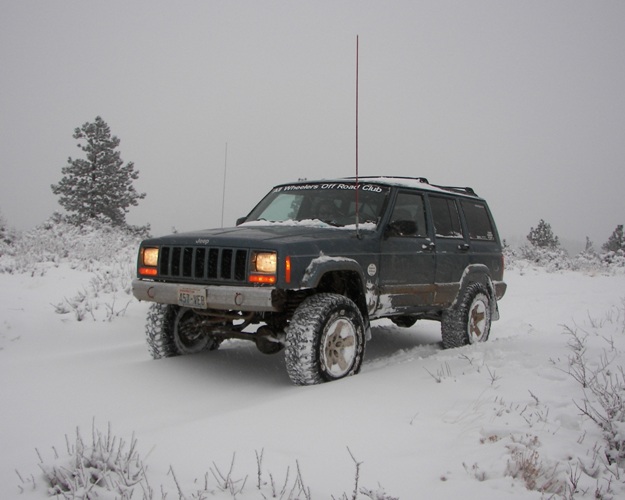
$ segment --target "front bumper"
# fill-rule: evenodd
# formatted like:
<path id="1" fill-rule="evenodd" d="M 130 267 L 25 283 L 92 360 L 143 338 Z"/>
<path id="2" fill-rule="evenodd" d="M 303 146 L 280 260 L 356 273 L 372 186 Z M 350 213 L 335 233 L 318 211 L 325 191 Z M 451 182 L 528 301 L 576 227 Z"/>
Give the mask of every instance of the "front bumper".
<path id="1" fill-rule="evenodd" d="M 178 305 L 178 289 L 191 286 L 206 290 L 206 301 L 209 309 L 230 310 L 257 312 L 281 311 L 281 305 L 276 288 L 270 287 L 213 286 L 209 285 L 193 285 L 150 281 L 135 278 L 132 283 L 133 295 L 139 300 Z"/>

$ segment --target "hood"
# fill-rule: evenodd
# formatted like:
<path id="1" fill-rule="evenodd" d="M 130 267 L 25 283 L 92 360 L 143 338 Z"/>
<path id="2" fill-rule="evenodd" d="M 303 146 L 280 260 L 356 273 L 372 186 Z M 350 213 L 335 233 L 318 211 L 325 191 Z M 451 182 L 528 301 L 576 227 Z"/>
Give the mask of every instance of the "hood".
<path id="1" fill-rule="evenodd" d="M 356 238 L 356 231 L 354 226 L 343 228 L 336 228 L 320 223 L 316 225 L 312 224 L 301 224 L 291 225 L 280 223 L 273 223 L 261 224 L 251 223 L 235 227 L 216 229 L 211 229 L 174 234 L 145 240 L 143 245 L 195 245 L 218 246 L 247 247 L 276 245 L 325 240 Z M 369 228 L 360 228 L 361 232 L 372 233 Z"/>

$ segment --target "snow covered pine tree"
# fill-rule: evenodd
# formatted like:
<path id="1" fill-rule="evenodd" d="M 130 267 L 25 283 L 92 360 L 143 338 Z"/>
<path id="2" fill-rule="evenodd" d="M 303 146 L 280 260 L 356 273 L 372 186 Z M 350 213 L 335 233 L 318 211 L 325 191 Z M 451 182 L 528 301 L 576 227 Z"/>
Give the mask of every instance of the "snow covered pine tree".
<path id="1" fill-rule="evenodd" d="M 535 247 L 551 249 L 557 249 L 560 245 L 559 238 L 554 235 L 550 224 L 541 219 L 536 228 L 532 227 L 529 234 L 527 236 L 528 241 Z"/>
<path id="2" fill-rule="evenodd" d="M 608 240 L 601 248 L 606 252 L 616 252 L 620 250 L 625 252 L 625 239 L 623 225 L 618 225 Z"/>
<path id="3" fill-rule="evenodd" d="M 86 123 L 80 128 L 76 128 L 72 138 L 85 141 L 76 145 L 86 153 L 86 159 L 68 159 L 68 165 L 62 168 L 63 177 L 59 183 L 51 186 L 53 193 L 59 196 L 59 204 L 70 214 L 69 219 L 72 223 L 81 224 L 89 220 L 98 220 L 120 226 L 125 224 L 125 217 L 129 207 L 138 205 L 138 200 L 145 198 L 145 193 L 137 193 L 132 182 L 137 179 L 139 172 L 134 169 L 134 163 L 130 162 L 125 165 L 116 149 L 121 141 L 115 136 L 111 136 L 110 128 L 99 115 L 93 123 Z"/>

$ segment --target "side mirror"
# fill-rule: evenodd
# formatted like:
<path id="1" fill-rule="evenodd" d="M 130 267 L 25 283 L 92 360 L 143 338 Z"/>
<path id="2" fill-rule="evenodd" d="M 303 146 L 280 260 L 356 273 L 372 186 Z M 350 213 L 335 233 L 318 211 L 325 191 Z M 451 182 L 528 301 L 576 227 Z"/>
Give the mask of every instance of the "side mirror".
<path id="1" fill-rule="evenodd" d="M 241 217 L 236 220 L 236 226 L 238 226 L 243 223 L 246 222 L 247 218 L 247 216 L 243 216 L 245 217 Z"/>

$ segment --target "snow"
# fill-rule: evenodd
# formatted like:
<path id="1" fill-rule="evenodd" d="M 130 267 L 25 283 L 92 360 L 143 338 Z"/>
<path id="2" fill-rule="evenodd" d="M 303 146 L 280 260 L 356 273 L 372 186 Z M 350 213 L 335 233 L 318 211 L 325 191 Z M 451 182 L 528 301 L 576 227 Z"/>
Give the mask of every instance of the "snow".
<path id="1" fill-rule="evenodd" d="M 274 221 L 258 220 L 246 222 L 239 225 L 241 227 L 265 227 L 269 226 L 280 227 L 286 227 L 290 226 L 294 227 L 317 228 L 319 227 L 340 230 L 354 230 L 357 228 L 356 224 L 351 224 L 343 226 L 338 226 L 327 223 L 318 219 L 312 219 L 296 220 L 290 219 L 283 221 Z M 358 225 L 358 229 L 371 231 L 375 230 L 377 226 L 376 223 L 370 222 L 364 222 Z"/>
<path id="2" fill-rule="evenodd" d="M 500 303 L 501 320 L 493 324 L 489 342 L 459 349 L 441 350 L 439 324 L 424 321 L 404 330 L 387 321 L 374 323 L 361 374 L 336 382 L 308 387 L 294 387 L 287 376 L 283 354 L 267 356 L 242 341 L 227 342 L 217 351 L 155 361 L 150 358 L 143 337 L 148 304 L 136 302 L 123 287 L 97 288 L 108 265 L 115 276 L 119 263 L 81 265 L 70 258 L 47 264 L 42 271 L 0 273 L 0 368 L 2 412 L 0 431 L 0 498 L 46 498 L 39 456 L 46 466 L 67 455 L 66 435 L 71 443 L 78 429 L 87 442 L 94 426 L 130 442 L 133 434 L 155 497 L 180 498 L 178 486 L 188 499 L 208 485 L 207 498 L 233 498 L 218 487 L 214 471 L 227 472 L 234 461 L 233 477 L 247 480 L 239 499 L 263 498 L 257 484 L 257 454 L 262 453 L 263 482 L 284 483 L 288 469 L 292 485 L 298 467 L 313 499 L 352 496 L 357 461 L 359 465 L 359 486 L 374 491 L 384 489 L 389 498 L 548 498 L 552 492 L 566 498 L 573 478 L 578 477 L 577 498 L 624 498 L 623 470 L 606 462 L 606 433 L 582 411 L 584 398 L 596 399 L 571 376 L 572 356 L 583 356 L 590 371 L 608 362 L 615 377 L 625 358 L 625 275 L 568 271 L 549 272 L 528 264 L 507 272 L 508 293 Z M 79 290 L 90 304 L 81 317 L 73 306 L 60 315 L 58 304 L 76 304 Z M 622 436 L 624 417 L 614 424 L 614 431 Z M 133 249 L 116 256 L 132 259 Z M 584 350 L 572 348 L 583 339 Z M 140 489 L 132 498 L 142 498 Z"/>

